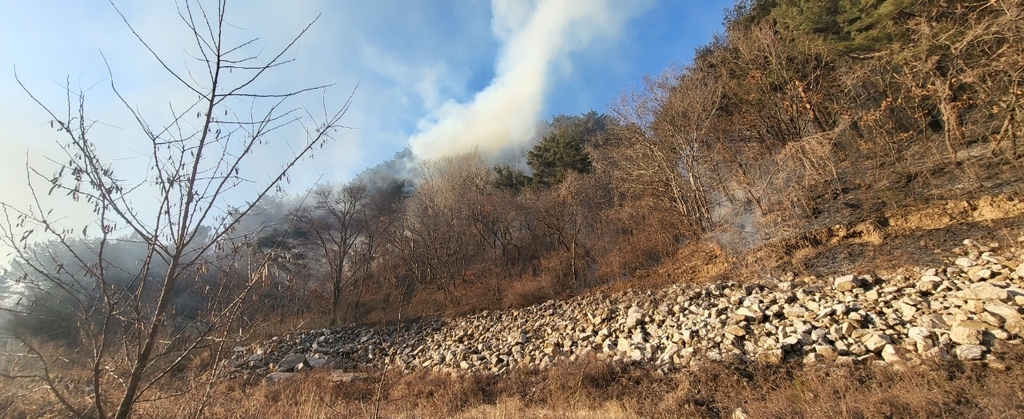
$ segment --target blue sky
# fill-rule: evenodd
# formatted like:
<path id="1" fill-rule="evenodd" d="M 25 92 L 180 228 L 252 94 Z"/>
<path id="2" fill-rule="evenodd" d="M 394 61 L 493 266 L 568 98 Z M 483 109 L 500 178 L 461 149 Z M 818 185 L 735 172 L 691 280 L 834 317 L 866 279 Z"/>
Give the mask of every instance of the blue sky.
<path id="1" fill-rule="evenodd" d="M 318 181 L 348 179 L 411 145 L 418 155 L 431 158 L 473 149 L 492 154 L 528 141 L 537 120 L 595 110 L 604 111 L 619 93 L 639 84 L 645 74 L 658 74 L 672 64 L 687 63 L 696 46 L 709 42 L 712 34 L 721 31 L 722 12 L 732 0 L 461 0 L 295 1 L 254 0 L 228 3 L 227 15 L 235 41 L 257 37 L 265 52 L 279 48 L 319 13 L 321 18 L 293 50 L 295 62 L 268 77 L 260 87 L 269 91 L 328 83 L 335 84 L 326 94 L 304 99 L 315 105 L 339 106 L 358 84 L 351 109 L 342 122 L 351 128 L 293 175 L 290 187 L 296 194 Z M 92 133 L 104 152 L 130 173 L 135 164 L 144 164 L 146 147 L 128 113 L 111 92 L 111 80 L 133 105 L 156 123 L 166 118 L 169 105 L 190 101 L 132 35 L 106 0 L 0 0 L 0 151 L 7 162 L 0 166 L 0 201 L 28 206 L 24 163 L 46 167 L 45 158 L 60 151 L 53 145 L 59 135 L 48 127 L 49 118 L 15 82 L 15 71 L 28 89 L 47 104 L 63 110 L 67 104 L 62 86 L 67 79 L 74 90 L 85 89 L 89 115 L 102 123 Z M 116 2 L 144 38 L 173 65 L 187 66 L 188 35 L 176 15 L 174 1 Z M 276 165 L 274 150 L 257 158 L 259 164 Z M 113 74 L 112 80 L 103 61 L 105 55 Z M 282 136 L 299 134 L 284 130 Z"/>

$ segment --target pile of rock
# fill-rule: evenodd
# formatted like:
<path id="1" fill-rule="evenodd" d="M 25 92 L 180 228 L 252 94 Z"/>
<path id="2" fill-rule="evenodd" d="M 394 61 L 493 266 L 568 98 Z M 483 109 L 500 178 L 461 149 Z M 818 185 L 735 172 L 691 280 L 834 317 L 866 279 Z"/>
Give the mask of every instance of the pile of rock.
<path id="1" fill-rule="evenodd" d="M 326 366 L 347 371 L 387 367 L 406 371 L 427 370 L 461 373 L 499 373 L 520 369 L 543 369 L 560 360 L 574 360 L 589 353 L 606 360 L 641 363 L 668 372 L 707 360 L 758 360 L 764 362 L 796 361 L 810 364 L 833 362 L 841 364 L 872 363 L 913 364 L 929 358 L 981 361 L 999 369 L 1004 366 L 990 351 L 997 344 L 1021 344 L 1024 328 L 1021 312 L 1024 298 L 1024 252 L 965 240 L 946 268 L 917 269 L 914 275 L 848 275 L 822 280 L 815 278 L 789 278 L 768 284 L 717 283 L 699 287 L 680 284 L 654 291 L 629 291 L 613 295 L 590 294 L 563 301 L 550 301 L 522 309 L 487 312 L 462 318 L 385 327 L 348 327 L 314 330 L 278 337 L 252 346 L 237 348 L 232 364 L 236 370 L 256 373 L 287 372 Z"/>

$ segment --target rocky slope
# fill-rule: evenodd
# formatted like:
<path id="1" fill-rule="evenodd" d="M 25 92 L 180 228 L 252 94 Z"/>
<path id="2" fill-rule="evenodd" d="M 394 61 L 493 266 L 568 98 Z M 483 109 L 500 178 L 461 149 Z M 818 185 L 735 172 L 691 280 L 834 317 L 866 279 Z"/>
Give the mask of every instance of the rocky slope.
<path id="1" fill-rule="evenodd" d="M 641 363 L 668 373 L 705 360 L 755 360 L 766 362 L 914 364 L 928 358 L 948 358 L 984 362 L 997 369 L 1005 367 L 992 350 L 999 345 L 1023 343 L 1024 329 L 1024 250 L 966 240 L 948 259 L 948 266 L 916 269 L 915 275 L 852 274 L 833 278 L 787 278 L 771 283 L 718 283 L 699 287 L 680 284 L 655 291 L 628 291 L 612 295 L 590 294 L 563 301 L 550 301 L 522 309 L 488 312 L 462 318 L 385 327 L 356 326 L 314 330 L 279 337 L 247 347 L 237 347 L 229 363 L 233 374 L 268 376 L 271 382 L 295 371 L 325 367 L 346 371 L 377 370 L 384 367 L 409 371 L 427 370 L 457 373 L 502 373 L 519 369 L 546 368 L 553 363 L 591 355 L 603 360 Z"/>

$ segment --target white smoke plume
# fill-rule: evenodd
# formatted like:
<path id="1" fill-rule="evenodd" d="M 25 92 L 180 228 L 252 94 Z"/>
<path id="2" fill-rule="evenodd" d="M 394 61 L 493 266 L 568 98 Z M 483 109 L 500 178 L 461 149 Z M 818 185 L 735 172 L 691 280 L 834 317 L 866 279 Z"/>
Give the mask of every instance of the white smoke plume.
<path id="1" fill-rule="evenodd" d="M 566 64 L 570 53 L 592 46 L 601 38 L 614 39 L 624 23 L 649 7 L 649 1 L 589 0 L 492 0 L 492 31 L 502 45 L 495 67 L 495 78 L 468 103 L 446 102 L 420 123 L 419 132 L 410 138 L 409 143 L 414 153 L 421 158 L 434 158 L 476 150 L 485 155 L 494 155 L 510 147 L 521 147 L 534 137 L 555 66 Z"/>

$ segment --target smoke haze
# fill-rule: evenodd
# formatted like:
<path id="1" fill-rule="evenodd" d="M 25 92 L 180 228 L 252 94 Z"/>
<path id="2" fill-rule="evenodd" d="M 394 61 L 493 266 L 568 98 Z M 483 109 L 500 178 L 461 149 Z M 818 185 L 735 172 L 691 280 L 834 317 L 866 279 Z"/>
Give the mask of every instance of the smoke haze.
<path id="1" fill-rule="evenodd" d="M 592 46 L 602 37 L 614 38 L 624 23 L 650 6 L 650 2 L 617 2 L 613 0 L 492 0 L 492 29 L 494 36 L 503 44 L 495 65 L 495 78 L 468 103 L 458 103 L 450 99 L 418 124 L 419 132 L 410 138 L 410 148 L 420 158 L 434 158 L 476 150 L 483 154 L 493 156 L 510 147 L 521 147 L 534 138 L 556 66 L 568 66 L 568 55 Z"/>

